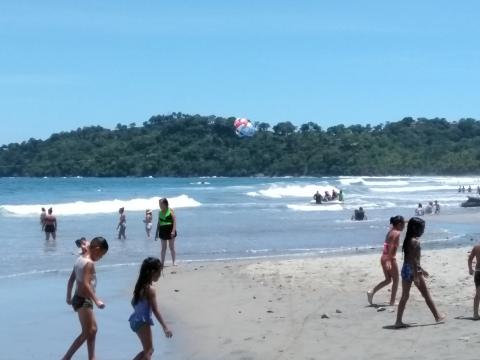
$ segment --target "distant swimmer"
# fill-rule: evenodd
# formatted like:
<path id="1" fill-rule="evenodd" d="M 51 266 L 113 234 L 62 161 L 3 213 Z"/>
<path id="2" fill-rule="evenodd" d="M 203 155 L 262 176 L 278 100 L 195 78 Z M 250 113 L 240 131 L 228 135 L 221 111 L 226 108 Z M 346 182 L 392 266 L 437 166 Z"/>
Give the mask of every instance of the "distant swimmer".
<path id="1" fill-rule="evenodd" d="M 359 209 L 354 210 L 354 214 L 351 219 L 352 220 L 358 221 L 367 220 L 367 217 L 363 208 L 361 207 L 359 207 Z"/>
<path id="2" fill-rule="evenodd" d="M 336 189 L 332 189 L 332 200 L 336 200 L 338 197 L 338 193 L 334 190 Z"/>
<path id="3" fill-rule="evenodd" d="M 462 186 L 462 190 L 461 188 L 462 193 L 465 193 L 465 186 Z"/>
<path id="4" fill-rule="evenodd" d="M 119 214 L 120 214 L 119 218 L 119 222 L 117 226 L 117 230 L 119 230 L 118 235 L 118 239 L 121 239 L 123 236 L 123 239 L 126 239 L 126 217 L 124 207 L 121 207 L 119 210 Z"/>
<path id="5" fill-rule="evenodd" d="M 435 200 L 434 205 L 434 214 L 438 215 L 440 212 L 440 205 L 437 200 Z"/>
<path id="6" fill-rule="evenodd" d="M 343 192 L 344 191 L 340 190 L 338 196 L 338 200 L 342 202 L 344 201 L 344 197 Z"/>
<path id="7" fill-rule="evenodd" d="M 316 204 L 322 204 L 322 196 L 317 189 L 317 192 L 314 194 L 313 199 L 314 199 Z"/>
<path id="8" fill-rule="evenodd" d="M 47 214 L 46 215 L 46 211 L 44 207 L 41 208 L 40 220 L 41 230 L 44 231 L 45 222 L 45 218 Z"/>
<path id="9" fill-rule="evenodd" d="M 415 210 L 415 216 L 424 216 L 425 212 L 423 208 L 421 203 L 419 203 L 417 208 Z"/>
<path id="10" fill-rule="evenodd" d="M 325 201 L 329 201 L 332 200 L 331 196 L 328 191 L 325 191 L 324 195 L 324 199 Z"/>
<path id="11" fill-rule="evenodd" d="M 152 227 L 153 218 L 152 214 L 152 210 L 148 209 L 146 211 L 145 218 L 144 220 L 146 233 L 148 238 L 150 238 L 151 231 Z"/>
<path id="12" fill-rule="evenodd" d="M 160 237 L 162 246 L 161 249 L 161 261 L 163 265 L 164 263 L 168 242 L 172 259 L 173 266 L 176 266 L 176 261 L 175 240 L 177 235 L 176 226 L 177 228 L 176 217 L 174 211 L 169 206 L 168 200 L 165 198 L 159 199 L 159 206 L 160 208 L 156 233 L 155 240 Z"/>
<path id="13" fill-rule="evenodd" d="M 51 207 L 48 209 L 48 213 L 45 217 L 44 222 L 44 229 L 46 236 L 46 238 L 47 242 L 50 238 L 51 235 L 54 241 L 56 239 L 57 223 L 56 217 L 52 214 L 53 210 Z"/>
<path id="14" fill-rule="evenodd" d="M 469 194 L 470 193 L 472 192 L 472 189 L 470 185 L 467 190 Z"/>
<path id="15" fill-rule="evenodd" d="M 367 298 L 370 305 L 372 305 L 373 297 L 377 291 L 388 285 L 393 281 L 390 299 L 390 306 L 394 306 L 399 280 L 399 271 L 396 259 L 396 255 L 400 240 L 400 236 L 405 226 L 405 222 L 403 216 L 398 215 L 390 218 L 390 223 L 391 227 L 386 236 L 381 257 L 381 264 L 385 278 L 382 282 L 378 283 L 373 289 L 367 292 Z"/>
<path id="16" fill-rule="evenodd" d="M 433 212 L 433 202 L 429 202 L 425 208 L 425 214 L 431 215 Z"/>
<path id="17" fill-rule="evenodd" d="M 477 186 L 477 194 L 479 194 L 480 196 L 480 186 Z"/>
<path id="18" fill-rule="evenodd" d="M 458 192 L 459 193 L 463 192 L 462 191 L 461 185 L 460 187 L 459 185 Z"/>

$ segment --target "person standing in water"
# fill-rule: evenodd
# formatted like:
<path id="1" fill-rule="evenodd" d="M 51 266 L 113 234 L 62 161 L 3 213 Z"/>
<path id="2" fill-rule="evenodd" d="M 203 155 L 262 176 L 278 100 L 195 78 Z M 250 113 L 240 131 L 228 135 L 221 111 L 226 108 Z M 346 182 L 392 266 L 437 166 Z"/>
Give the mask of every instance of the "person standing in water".
<path id="1" fill-rule="evenodd" d="M 120 214 L 119 218 L 119 222 L 117 226 L 117 230 L 119 230 L 118 235 L 118 239 L 120 240 L 123 236 L 123 239 L 126 239 L 125 230 L 126 232 L 126 216 L 124 212 L 124 207 L 123 207 L 119 209 L 119 214 Z"/>
<path id="2" fill-rule="evenodd" d="M 54 241 L 56 239 L 57 223 L 56 217 L 52 214 L 54 210 L 50 207 L 48 210 L 48 214 L 45 216 L 44 221 L 44 228 L 43 226 L 46 236 L 46 237 L 47 242 L 50 238 L 51 235 Z"/>
<path id="3" fill-rule="evenodd" d="M 165 197 L 159 200 L 159 207 L 160 207 L 157 227 L 155 236 L 155 240 L 160 237 L 162 245 L 161 252 L 161 260 L 162 264 L 164 264 L 167 247 L 167 242 L 170 249 L 172 260 L 173 266 L 176 266 L 176 258 L 175 243 L 175 239 L 177 235 L 176 227 L 176 217 L 173 210 L 169 206 L 168 201 Z"/>
<path id="4" fill-rule="evenodd" d="M 425 227 L 425 221 L 418 217 L 414 217 L 409 220 L 405 237 L 402 248 L 404 255 L 404 261 L 401 272 L 402 282 L 402 296 L 398 306 L 395 327 L 399 328 L 408 326 L 402 322 L 404 310 L 409 297 L 412 281 L 420 292 L 433 315 L 436 322 L 440 322 L 445 319 L 445 315 L 439 313 L 433 301 L 426 285 L 424 277 L 428 277 L 429 273 L 420 266 L 421 254 L 420 237 L 423 235 Z"/>
<path id="5" fill-rule="evenodd" d="M 41 230 L 44 231 L 45 222 L 45 218 L 47 214 L 46 215 L 46 211 L 44 207 L 41 208 L 40 220 Z"/>
<path id="6" fill-rule="evenodd" d="M 314 199 L 316 204 L 322 204 L 322 196 L 317 189 L 317 192 L 313 195 L 313 199 Z"/>
<path id="7" fill-rule="evenodd" d="M 146 233 L 148 238 L 150 238 L 150 237 L 152 226 L 153 218 L 152 213 L 153 212 L 149 209 L 146 210 L 145 218 L 144 220 Z"/>
<path id="8" fill-rule="evenodd" d="M 405 224 L 404 218 L 398 215 L 390 218 L 390 223 L 391 227 L 386 236 L 383 248 L 383 252 L 381 258 L 381 264 L 385 278 L 382 282 L 378 283 L 373 289 L 367 292 L 367 296 L 369 304 L 372 305 L 373 297 L 377 291 L 388 285 L 393 281 L 390 299 L 390 305 L 394 306 L 399 280 L 399 271 L 396 259 L 396 255 L 399 244 L 400 235 L 404 228 Z"/>

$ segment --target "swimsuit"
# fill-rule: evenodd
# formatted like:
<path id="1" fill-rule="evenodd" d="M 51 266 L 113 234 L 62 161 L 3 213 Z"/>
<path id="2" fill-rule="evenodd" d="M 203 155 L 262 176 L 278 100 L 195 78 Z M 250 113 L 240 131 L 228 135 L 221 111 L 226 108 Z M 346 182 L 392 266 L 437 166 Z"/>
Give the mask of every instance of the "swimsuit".
<path id="1" fill-rule="evenodd" d="M 414 278 L 414 274 L 413 265 L 409 263 L 404 263 L 402 267 L 401 274 L 402 280 L 406 281 L 411 283 L 412 282 Z"/>
<path id="2" fill-rule="evenodd" d="M 169 207 L 164 215 L 162 212 L 163 211 L 159 211 L 158 234 L 160 239 L 163 240 L 171 240 L 171 239 L 176 237 L 177 236 L 177 232 L 175 230 L 175 234 L 172 238 L 173 222 L 173 216 Z"/>
<path id="3" fill-rule="evenodd" d="M 383 250 L 381 258 L 381 263 L 382 265 L 386 263 L 389 260 L 393 262 L 393 261 L 397 261 L 396 260 L 395 254 L 392 258 L 390 255 L 390 248 L 391 244 L 385 240 L 383 247 Z M 386 237 L 386 239 L 387 239 L 390 232 L 389 232 Z"/>
<path id="4" fill-rule="evenodd" d="M 74 310 L 74 311 L 78 311 L 81 308 L 93 309 L 93 302 L 91 299 L 80 296 L 76 294 L 75 294 L 72 299 L 72 306 Z"/>
<path id="5" fill-rule="evenodd" d="M 152 310 L 150 305 L 147 299 L 141 299 L 135 304 L 131 304 L 134 308 L 134 313 L 129 317 L 130 327 L 132 331 L 137 332 L 141 327 L 145 325 L 149 325 L 153 326 L 154 324 L 152 318 Z"/>

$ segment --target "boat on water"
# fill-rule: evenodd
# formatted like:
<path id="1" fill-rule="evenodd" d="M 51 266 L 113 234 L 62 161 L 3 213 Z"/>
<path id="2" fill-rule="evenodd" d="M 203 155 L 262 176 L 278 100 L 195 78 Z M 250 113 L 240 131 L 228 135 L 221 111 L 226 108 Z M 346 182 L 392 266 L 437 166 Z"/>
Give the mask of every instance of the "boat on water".
<path id="1" fill-rule="evenodd" d="M 467 200 L 461 203 L 461 207 L 480 207 L 480 197 L 474 197 L 468 196 Z"/>
<path id="2" fill-rule="evenodd" d="M 342 201 L 337 200 L 323 201 L 320 203 L 316 203 L 316 201 L 315 200 L 311 200 L 310 203 L 312 205 L 320 205 L 318 206 L 325 205 L 343 205 L 344 202 Z"/>

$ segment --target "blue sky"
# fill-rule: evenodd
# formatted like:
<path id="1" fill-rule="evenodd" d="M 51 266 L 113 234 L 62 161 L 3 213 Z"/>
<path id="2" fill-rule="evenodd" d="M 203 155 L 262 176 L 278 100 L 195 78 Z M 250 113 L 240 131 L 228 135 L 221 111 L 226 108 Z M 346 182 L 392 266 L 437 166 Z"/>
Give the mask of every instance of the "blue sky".
<path id="1" fill-rule="evenodd" d="M 337 124 L 375 124 L 399 120 L 405 116 L 424 117 L 445 117 L 450 120 L 466 117 L 480 118 L 480 29 L 478 22 L 480 3 L 473 1 L 280 1 L 261 0 L 131 1 L 112 0 L 92 1 L 16 1 L 0 1 L 0 120 L 2 124 L 0 144 L 47 137 L 52 133 L 89 125 L 100 125 L 111 128 L 118 124 L 141 123 L 152 115 L 175 112 L 209 115 L 240 116 L 273 124 L 287 119 L 297 125 L 311 120 L 325 127 Z"/>

